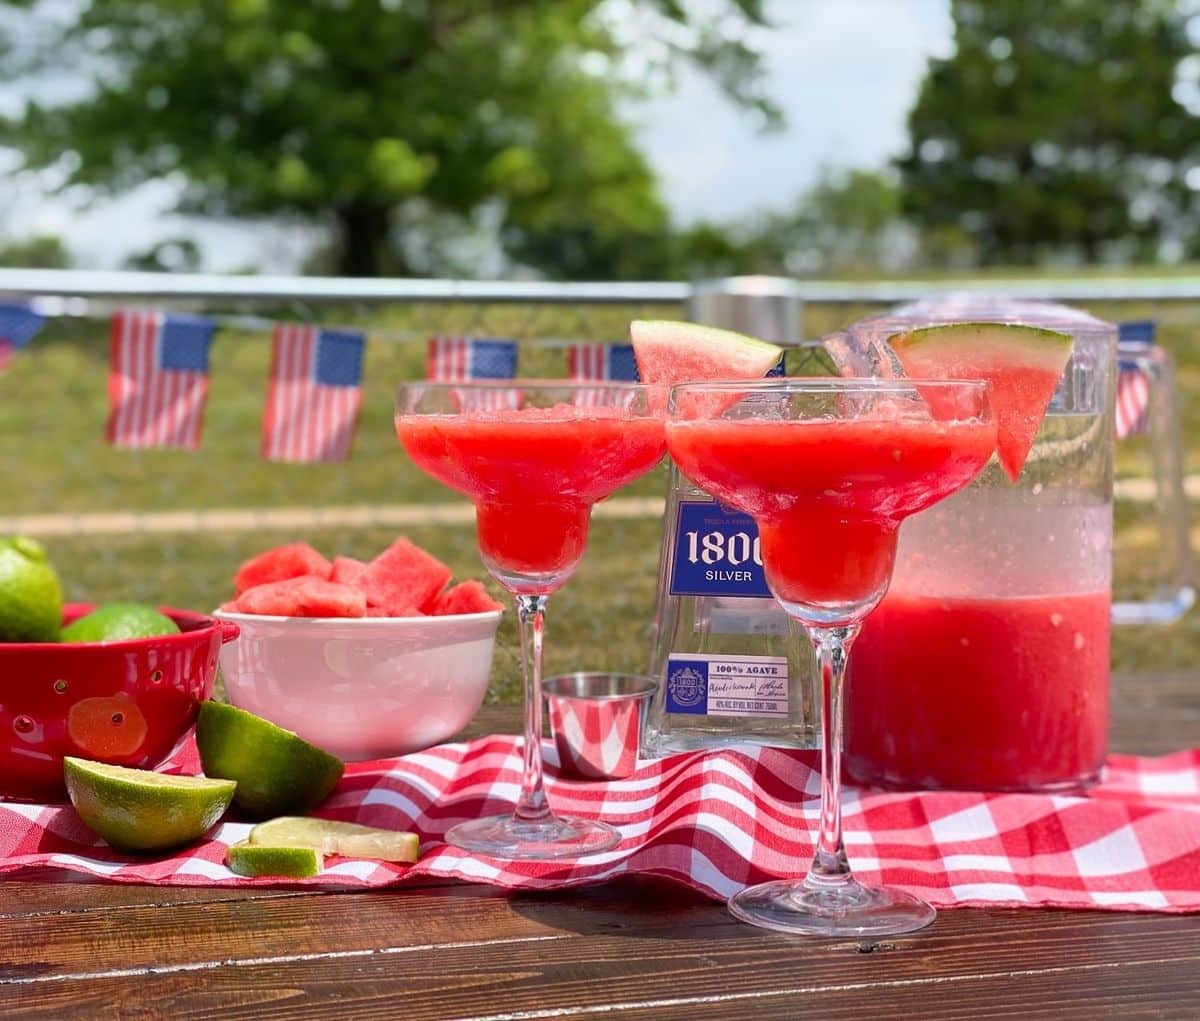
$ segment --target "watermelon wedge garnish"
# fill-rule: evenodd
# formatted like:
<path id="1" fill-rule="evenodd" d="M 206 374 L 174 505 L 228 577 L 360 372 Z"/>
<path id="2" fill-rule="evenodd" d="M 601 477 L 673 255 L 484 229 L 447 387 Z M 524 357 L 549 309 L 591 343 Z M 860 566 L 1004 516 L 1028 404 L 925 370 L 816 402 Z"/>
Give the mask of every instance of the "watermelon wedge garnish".
<path id="1" fill-rule="evenodd" d="M 762 377 L 779 362 L 784 350 L 774 344 L 731 331 L 686 322 L 635 320 L 630 324 L 630 335 L 640 380 L 645 383 L 665 386 L 689 381 L 753 379 Z"/>
<path id="2" fill-rule="evenodd" d="M 977 379 L 989 382 L 989 395 L 997 426 L 997 455 L 1004 470 L 1014 482 L 1018 478 L 1071 353 L 1073 340 L 1068 333 L 1028 325 L 996 323 L 953 323 L 923 327 L 890 336 L 887 340 L 908 377 L 931 379 Z"/>

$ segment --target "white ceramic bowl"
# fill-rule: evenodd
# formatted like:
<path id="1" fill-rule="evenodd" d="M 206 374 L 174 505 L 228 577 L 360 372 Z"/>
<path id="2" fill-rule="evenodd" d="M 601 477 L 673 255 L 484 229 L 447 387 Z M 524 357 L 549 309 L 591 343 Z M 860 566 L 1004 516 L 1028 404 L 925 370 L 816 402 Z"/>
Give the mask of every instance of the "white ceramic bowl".
<path id="1" fill-rule="evenodd" d="M 304 739 L 344 759 L 354 761 L 392 757 L 441 743 L 466 725 L 478 710 L 487 691 L 500 610 L 462 615 L 383 618 L 298 618 L 217 611 L 213 616 L 239 624 L 240 637 L 222 648 L 219 663 L 231 703 L 299 734 Z"/>

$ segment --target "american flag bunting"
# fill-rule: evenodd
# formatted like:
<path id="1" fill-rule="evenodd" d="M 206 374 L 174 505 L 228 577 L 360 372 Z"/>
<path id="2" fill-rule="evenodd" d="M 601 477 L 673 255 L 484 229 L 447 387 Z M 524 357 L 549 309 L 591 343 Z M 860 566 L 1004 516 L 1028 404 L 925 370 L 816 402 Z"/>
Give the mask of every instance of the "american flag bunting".
<path id="1" fill-rule="evenodd" d="M 349 456 L 362 402 L 362 367 L 365 339 L 361 332 L 322 329 L 314 326 L 282 324 L 274 328 L 271 369 L 263 421 L 262 455 L 266 460 L 299 463 L 343 461 Z"/>
<path id="2" fill-rule="evenodd" d="M 574 381 L 608 380 L 636 382 L 639 378 L 632 344 L 576 343 L 570 346 L 567 353 L 569 378 Z"/>
<path id="3" fill-rule="evenodd" d="M 117 310 L 111 320 L 109 391 L 110 413 L 107 426 L 107 439 L 113 446 L 130 449 L 177 448 L 196 450 L 200 444 L 202 421 L 209 390 L 209 353 L 215 324 L 207 317 L 169 314 L 155 311 Z"/>
<path id="4" fill-rule="evenodd" d="M 0 303 L 0 373 L 6 371 L 16 351 L 26 346 L 41 329 L 44 321 L 44 317 L 25 304 Z"/>
<path id="5" fill-rule="evenodd" d="M 439 382 L 459 382 L 514 379 L 516 375 L 517 357 L 517 345 L 515 341 L 496 338 L 477 338 L 457 336 L 431 337 L 428 343 L 426 375 L 429 380 Z M 486 396 L 476 395 L 474 406 L 481 409 L 509 408 L 519 406 L 520 390 L 498 387 Z"/>
<path id="6" fill-rule="evenodd" d="M 1155 323 L 1151 321 L 1135 321 L 1118 324 L 1119 341 L 1115 417 L 1115 432 L 1118 440 L 1144 433 L 1148 425 L 1150 406 L 1150 382 L 1144 362 L 1155 350 Z"/>

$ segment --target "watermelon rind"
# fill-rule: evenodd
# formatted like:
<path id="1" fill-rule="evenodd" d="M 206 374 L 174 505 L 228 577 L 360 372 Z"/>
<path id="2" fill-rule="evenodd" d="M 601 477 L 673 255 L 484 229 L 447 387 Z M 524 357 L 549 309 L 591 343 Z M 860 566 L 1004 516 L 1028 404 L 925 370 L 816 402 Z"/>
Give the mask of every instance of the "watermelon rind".
<path id="1" fill-rule="evenodd" d="M 681 321 L 635 320 L 630 323 L 630 335 L 640 379 L 645 383 L 663 385 L 696 380 L 751 379 L 762 377 L 779 362 L 784 350 L 776 344 L 728 330 Z"/>
<path id="2" fill-rule="evenodd" d="M 1001 359 L 1031 367 L 1062 372 L 1069 357 L 1073 342 L 1071 335 L 1060 331 L 1024 324 L 967 322 L 926 326 L 895 334 L 888 338 L 888 343 L 899 354 L 918 347 L 927 353 L 934 344 L 944 350 L 952 346 L 966 350 L 985 344 L 989 363 Z"/>
<path id="3" fill-rule="evenodd" d="M 890 335 L 888 344 L 908 376 L 917 379 L 980 379 L 990 383 L 990 399 L 997 426 L 997 457 L 1012 481 L 1017 481 L 1071 354 L 1074 339 L 1066 332 L 1021 323 L 963 322 L 924 326 Z"/>

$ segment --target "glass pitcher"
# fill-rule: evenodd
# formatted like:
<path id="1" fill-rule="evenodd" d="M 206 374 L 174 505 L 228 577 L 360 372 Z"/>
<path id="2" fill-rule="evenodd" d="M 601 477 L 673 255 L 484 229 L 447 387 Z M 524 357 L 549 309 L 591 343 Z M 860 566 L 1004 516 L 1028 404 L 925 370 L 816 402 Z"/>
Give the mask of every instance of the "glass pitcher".
<path id="1" fill-rule="evenodd" d="M 828 345 L 872 360 L 871 370 L 883 374 L 897 371 L 883 340 L 898 330 L 948 321 L 1020 322 L 1069 332 L 1075 340 L 1071 357 L 1018 483 L 1013 484 L 995 462 L 966 490 L 904 523 L 892 587 L 857 639 L 851 661 L 845 725 L 847 770 L 858 781 L 886 786 L 986 790 L 1067 790 L 1095 782 L 1106 756 L 1109 719 L 1110 626 L 1114 612 L 1112 579 L 1114 408 L 1118 363 L 1116 326 L 1064 306 L 989 298 L 960 298 L 912 305 L 854 325 Z M 1159 480 L 1160 524 L 1172 525 L 1161 549 L 1175 549 L 1183 579 L 1173 597 L 1156 590 L 1143 613 L 1132 600 L 1119 603 L 1121 615 L 1161 620 L 1183 611 L 1190 598 L 1190 558 L 1174 524 L 1185 520 L 1181 487 Z M 1158 436 L 1147 444 L 1169 453 L 1171 437 Z M 1160 396 L 1169 372 L 1147 380 Z M 1147 427 L 1167 428 L 1166 415 L 1146 418 Z"/>

